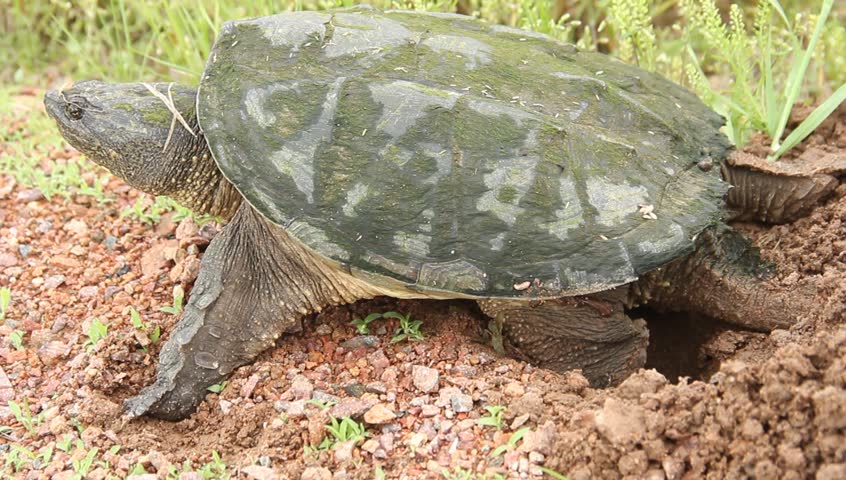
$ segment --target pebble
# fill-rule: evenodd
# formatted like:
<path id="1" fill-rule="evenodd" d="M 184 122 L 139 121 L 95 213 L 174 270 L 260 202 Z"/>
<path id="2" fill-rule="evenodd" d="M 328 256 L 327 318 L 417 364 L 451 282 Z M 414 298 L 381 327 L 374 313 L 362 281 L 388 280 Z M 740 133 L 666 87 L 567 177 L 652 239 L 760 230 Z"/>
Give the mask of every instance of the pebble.
<path id="1" fill-rule="evenodd" d="M 414 386 L 419 390 L 426 393 L 437 392 L 439 385 L 439 373 L 437 370 L 423 366 L 417 365 L 412 366 L 412 378 Z"/>
<path id="2" fill-rule="evenodd" d="M 369 382 L 365 387 L 365 391 L 371 393 L 379 394 L 383 394 L 387 393 L 387 386 L 382 382 Z"/>
<path id="3" fill-rule="evenodd" d="M 319 467 L 312 466 L 305 468 L 301 476 L 301 480 L 332 480 L 332 475 L 331 471 L 324 467 Z"/>
<path id="4" fill-rule="evenodd" d="M 321 324 L 316 327 L 315 331 L 317 335 L 326 336 L 331 335 L 333 331 L 332 327 L 330 325 L 326 324 Z"/>
<path id="5" fill-rule="evenodd" d="M 74 234 L 80 237 L 89 233 L 89 228 L 86 223 L 80 220 L 76 219 L 70 219 L 62 228 L 64 230 Z"/>
<path id="6" fill-rule="evenodd" d="M 310 399 L 314 391 L 314 387 L 309 379 L 302 375 L 296 375 L 292 381 L 291 386 L 288 391 L 289 391 L 294 400 Z"/>
<path id="7" fill-rule="evenodd" d="M 376 425 L 386 424 L 397 418 L 393 411 L 383 404 L 376 404 L 367 411 L 364 415 L 364 421 L 369 424 Z"/>
<path id="8" fill-rule="evenodd" d="M 18 250 L 19 254 L 23 257 L 27 257 L 32 250 L 32 248 L 27 244 L 19 244 L 18 246 Z"/>
<path id="9" fill-rule="evenodd" d="M 44 281 L 43 285 L 45 289 L 52 290 L 58 287 L 64 283 L 67 278 L 63 275 L 52 275 Z"/>
<path id="10" fill-rule="evenodd" d="M 16 197 L 17 200 L 23 202 L 28 202 L 37 201 L 45 198 L 42 192 L 38 189 L 27 189 L 19 191 Z"/>
<path id="11" fill-rule="evenodd" d="M 432 417 L 438 415 L 440 412 L 440 408 L 434 405 L 423 405 L 421 408 L 421 416 L 426 417 Z"/>
<path id="12" fill-rule="evenodd" d="M 537 452 L 547 456 L 552 453 L 552 448 L 555 442 L 557 435 L 555 424 L 551 421 L 548 421 L 535 430 L 527 431 L 518 450 L 525 452 Z"/>
<path id="13" fill-rule="evenodd" d="M 279 400 L 274 403 L 274 407 L 278 412 L 283 413 L 294 419 L 303 417 L 305 414 L 305 400 L 289 401 Z"/>
<path id="14" fill-rule="evenodd" d="M 0 267 L 8 267 L 16 265 L 18 263 L 18 259 L 15 255 L 5 252 L 0 252 Z"/>
<path id="15" fill-rule="evenodd" d="M 221 410 L 224 415 L 227 415 L 230 411 L 233 404 L 230 401 L 222 399 L 219 403 Z"/>
<path id="16" fill-rule="evenodd" d="M 78 291 L 78 295 L 82 298 L 91 298 L 95 297 L 98 293 L 98 286 L 85 286 Z"/>
<path id="17" fill-rule="evenodd" d="M 344 398 L 331 408 L 329 414 L 336 418 L 350 417 L 355 418 L 361 417 L 366 412 L 377 402 L 373 399 L 355 398 Z"/>
<path id="18" fill-rule="evenodd" d="M 48 219 L 43 219 L 38 222 L 36 228 L 36 232 L 41 233 L 39 234 L 44 234 L 52 230 L 53 226 L 52 222 Z"/>
<path id="19" fill-rule="evenodd" d="M 351 351 L 359 348 L 374 349 L 378 347 L 380 342 L 379 337 L 372 335 L 359 335 L 341 343 L 340 346 L 346 350 Z"/>
<path id="20" fill-rule="evenodd" d="M 336 445 L 333 450 L 334 454 L 334 458 L 336 463 L 342 463 L 350 461 L 352 459 L 355 446 L 355 440 L 350 440 Z"/>
<path id="21" fill-rule="evenodd" d="M 259 480 L 270 480 L 277 479 L 278 477 L 273 470 L 273 469 L 266 467 L 258 465 L 250 465 L 245 467 L 241 468 L 241 472 L 247 475 L 248 478 Z"/>
<path id="22" fill-rule="evenodd" d="M 473 401 L 472 396 L 461 393 L 455 393 L 450 396 L 450 403 L 452 410 L 456 413 L 462 413 L 471 411 L 473 407 Z"/>

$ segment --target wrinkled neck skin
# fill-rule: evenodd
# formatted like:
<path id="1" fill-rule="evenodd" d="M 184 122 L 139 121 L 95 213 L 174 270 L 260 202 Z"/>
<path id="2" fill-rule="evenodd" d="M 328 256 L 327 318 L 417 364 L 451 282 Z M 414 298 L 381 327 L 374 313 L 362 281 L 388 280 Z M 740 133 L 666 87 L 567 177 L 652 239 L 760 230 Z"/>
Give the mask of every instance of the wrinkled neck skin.
<path id="1" fill-rule="evenodd" d="M 232 185 L 222 175 L 214 161 L 204 137 L 200 132 L 195 116 L 187 117 L 183 116 L 196 135 L 192 136 L 180 123 L 176 122 L 170 141 L 157 162 L 149 162 L 163 166 L 160 171 L 155 171 L 152 175 L 138 174 L 131 180 L 127 179 L 130 185 L 154 195 L 168 195 L 197 213 L 207 214 L 225 219 L 231 218 L 240 204 L 240 195 Z"/>

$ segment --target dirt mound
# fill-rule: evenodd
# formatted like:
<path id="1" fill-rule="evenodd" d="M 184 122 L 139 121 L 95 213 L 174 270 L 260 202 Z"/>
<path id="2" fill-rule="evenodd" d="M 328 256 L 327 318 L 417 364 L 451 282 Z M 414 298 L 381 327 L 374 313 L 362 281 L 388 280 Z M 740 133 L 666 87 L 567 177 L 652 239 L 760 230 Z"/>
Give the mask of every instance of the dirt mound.
<path id="1" fill-rule="evenodd" d="M 643 371 L 629 378 L 618 389 L 601 393 L 587 405 L 581 403 L 559 414 L 569 419 L 560 433 L 549 465 L 568 472 L 571 480 L 620 477 L 664 479 L 715 478 L 799 479 L 812 477 L 815 471 L 817 479 L 846 479 L 846 328 L 833 335 L 821 335 L 809 346 L 802 347 L 792 344 L 779 349 L 763 365 L 730 360 L 707 382 L 669 384 L 663 376 L 654 371 Z"/>

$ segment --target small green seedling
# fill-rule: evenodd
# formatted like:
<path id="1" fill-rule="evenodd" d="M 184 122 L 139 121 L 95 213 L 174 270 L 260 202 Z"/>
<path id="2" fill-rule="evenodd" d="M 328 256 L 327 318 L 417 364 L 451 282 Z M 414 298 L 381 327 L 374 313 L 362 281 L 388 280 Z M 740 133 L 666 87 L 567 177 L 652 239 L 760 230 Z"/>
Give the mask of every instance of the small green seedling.
<path id="1" fill-rule="evenodd" d="M 357 422 L 349 417 L 343 417 L 340 421 L 334 417 L 330 417 L 331 424 L 324 427 L 334 439 L 325 438 L 321 445 L 326 444 L 332 448 L 337 445 L 348 441 L 352 441 L 357 444 L 364 440 L 367 435 L 365 427 L 362 423 Z"/>
<path id="2" fill-rule="evenodd" d="M 357 333 L 365 335 L 370 333 L 369 328 L 369 324 L 375 320 L 383 318 L 383 313 L 372 313 L 363 318 L 357 318 L 352 320 L 351 324 L 355 326 Z"/>
<path id="3" fill-rule="evenodd" d="M 336 404 L 336 402 L 329 400 L 323 401 L 316 399 L 309 399 L 304 403 L 311 404 L 317 406 L 320 410 L 324 410 Z"/>
<path id="4" fill-rule="evenodd" d="M 404 340 L 415 341 L 419 341 L 424 339 L 424 335 L 420 330 L 423 321 L 417 320 L 411 320 L 410 314 L 404 316 L 396 312 L 387 312 L 383 314 L 383 318 L 393 318 L 398 319 L 400 323 L 399 328 L 395 331 L 394 335 L 391 339 L 391 343 L 397 343 Z"/>
<path id="5" fill-rule="evenodd" d="M 147 331 L 147 336 L 151 343 L 156 343 L 160 340 L 161 332 L 159 325 L 151 329 L 151 325 L 147 322 L 143 322 L 141 316 L 134 307 L 130 307 L 130 316 L 132 325 L 136 330 Z"/>
<path id="6" fill-rule="evenodd" d="M 2 287 L 0 290 L 0 321 L 5 320 L 7 310 L 11 300 L 11 291 L 9 287 Z"/>
<path id="7" fill-rule="evenodd" d="M 217 451 L 213 450 L 212 453 L 212 461 L 209 462 L 203 465 L 198 469 L 198 473 L 205 479 L 224 480 L 230 478 L 230 475 L 227 470 L 227 465 L 222 459 Z"/>
<path id="8" fill-rule="evenodd" d="M 176 285 L 173 289 L 173 296 L 172 305 L 170 306 L 161 307 L 160 311 L 174 315 L 177 315 L 182 312 L 183 301 L 184 297 L 184 290 L 180 285 Z"/>
<path id="9" fill-rule="evenodd" d="M 506 444 L 501 445 L 492 451 L 490 455 L 493 459 L 503 454 L 507 450 L 515 448 L 517 444 L 530 429 L 530 427 L 523 427 L 512 434 L 509 438 Z"/>
<path id="10" fill-rule="evenodd" d="M 504 425 L 503 417 L 506 407 L 498 405 L 493 406 L 487 406 L 483 408 L 488 411 L 489 415 L 479 418 L 476 422 L 476 424 L 484 426 L 490 426 L 494 427 L 498 430 L 502 429 Z"/>
<path id="11" fill-rule="evenodd" d="M 92 351 L 98 342 L 107 336 L 108 332 L 108 325 L 101 322 L 98 318 L 93 318 L 86 334 L 88 338 L 83 345 L 88 352 Z"/>
<path id="12" fill-rule="evenodd" d="M 225 389 L 228 384 L 228 381 L 224 381 L 207 387 L 207 390 L 213 393 L 220 393 Z"/>
<path id="13" fill-rule="evenodd" d="M 43 412 L 34 416 L 31 411 L 27 400 L 25 399 L 20 403 L 11 400 L 7 403 L 9 408 L 15 418 L 27 431 L 29 435 L 35 434 L 35 428 L 40 425 L 43 420 Z"/>
<path id="14" fill-rule="evenodd" d="M 25 332 L 21 330 L 13 330 L 9 335 L 9 341 L 13 348 L 17 350 L 23 350 L 23 337 Z"/>
<path id="15" fill-rule="evenodd" d="M 551 477 L 556 480 L 568 480 L 568 477 L 554 470 L 550 469 L 546 467 L 540 466 L 540 470 Z"/>
<path id="16" fill-rule="evenodd" d="M 72 466 L 74 473 L 70 478 L 73 480 L 82 480 L 86 478 L 94 462 L 94 460 L 99 450 L 98 448 L 93 448 L 88 451 L 85 457 L 81 459 L 72 461 Z"/>

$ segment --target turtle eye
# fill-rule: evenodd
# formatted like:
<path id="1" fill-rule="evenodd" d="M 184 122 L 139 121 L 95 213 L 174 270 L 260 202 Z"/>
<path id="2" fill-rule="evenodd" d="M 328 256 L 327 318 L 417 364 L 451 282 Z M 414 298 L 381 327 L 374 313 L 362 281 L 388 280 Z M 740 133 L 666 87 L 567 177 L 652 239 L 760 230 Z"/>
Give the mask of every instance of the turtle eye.
<path id="1" fill-rule="evenodd" d="M 78 105 L 74 103 L 68 103 L 66 107 L 66 111 L 69 118 L 73 120 L 80 120 L 84 113 L 82 108 Z"/>

